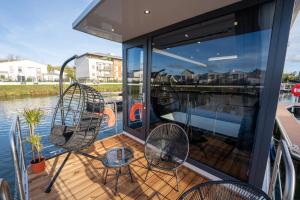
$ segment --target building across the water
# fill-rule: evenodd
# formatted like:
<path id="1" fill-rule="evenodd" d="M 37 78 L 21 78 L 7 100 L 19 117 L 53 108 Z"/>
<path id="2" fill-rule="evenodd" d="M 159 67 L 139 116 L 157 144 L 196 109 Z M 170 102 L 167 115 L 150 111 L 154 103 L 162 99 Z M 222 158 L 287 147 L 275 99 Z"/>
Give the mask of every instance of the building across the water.
<path id="1" fill-rule="evenodd" d="M 44 79 L 43 75 L 48 73 L 47 69 L 47 65 L 36 62 L 29 60 L 16 60 L 12 61 L 0 62 L 0 80 L 5 81 L 13 81 L 26 82 L 24 81 L 34 82 L 43 81 Z"/>
<path id="2" fill-rule="evenodd" d="M 91 81 L 95 81 L 106 82 L 115 81 L 120 82 L 122 79 L 122 58 L 118 56 L 114 56 L 109 54 L 97 53 L 87 53 L 79 57 L 75 62 L 76 70 L 76 76 L 78 80 L 86 81 L 90 80 Z"/>

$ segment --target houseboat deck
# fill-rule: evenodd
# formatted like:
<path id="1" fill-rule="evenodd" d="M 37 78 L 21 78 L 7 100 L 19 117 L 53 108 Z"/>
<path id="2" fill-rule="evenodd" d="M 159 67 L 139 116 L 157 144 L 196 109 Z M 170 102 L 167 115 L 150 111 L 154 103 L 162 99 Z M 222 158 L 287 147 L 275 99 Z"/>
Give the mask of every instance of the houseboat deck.
<path id="1" fill-rule="evenodd" d="M 108 148 L 119 146 L 130 146 L 134 151 L 135 160 L 132 162 L 131 167 L 135 181 L 132 183 L 129 177 L 123 176 L 120 177 L 118 187 L 119 193 L 114 196 L 114 188 L 115 180 L 113 176 L 108 176 L 106 185 L 103 184 L 103 177 L 104 167 L 100 161 L 91 159 L 78 154 L 72 154 L 52 188 L 52 191 L 48 194 L 43 192 L 45 188 L 65 157 L 65 154 L 47 160 L 46 165 L 46 171 L 40 174 L 32 174 L 29 169 L 29 187 L 30 199 L 87 199 L 171 199 L 169 200 L 177 199 L 184 191 L 197 184 L 207 181 L 207 179 L 183 166 L 178 171 L 179 181 L 179 192 L 175 191 L 176 181 L 175 177 L 166 175 L 166 172 L 160 173 L 157 171 L 150 171 L 146 182 L 144 181 L 146 174 L 146 161 L 143 152 L 143 145 L 123 134 L 96 142 L 94 150 L 89 151 L 93 155 L 103 155 Z"/>
<path id="2" fill-rule="evenodd" d="M 299 106 L 299 104 L 287 103 L 279 103 L 277 107 L 277 111 L 276 116 L 279 121 L 287 134 L 288 139 L 290 140 L 291 144 L 295 146 L 294 151 L 295 149 L 300 156 L 300 153 L 298 148 L 300 147 L 300 136 L 299 134 L 300 124 L 294 116 L 294 115 L 287 110 L 288 107 L 295 105 Z"/>

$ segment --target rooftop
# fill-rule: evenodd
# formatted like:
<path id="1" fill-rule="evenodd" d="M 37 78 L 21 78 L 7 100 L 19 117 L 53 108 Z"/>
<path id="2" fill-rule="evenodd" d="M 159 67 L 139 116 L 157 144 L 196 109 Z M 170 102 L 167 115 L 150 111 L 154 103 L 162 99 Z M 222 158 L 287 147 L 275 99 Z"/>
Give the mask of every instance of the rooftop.
<path id="1" fill-rule="evenodd" d="M 84 54 L 79 57 L 87 56 L 91 56 L 103 58 L 110 58 L 115 59 L 122 60 L 122 57 L 113 55 L 112 54 L 108 54 L 95 52 L 96 53 L 88 52 Z"/>

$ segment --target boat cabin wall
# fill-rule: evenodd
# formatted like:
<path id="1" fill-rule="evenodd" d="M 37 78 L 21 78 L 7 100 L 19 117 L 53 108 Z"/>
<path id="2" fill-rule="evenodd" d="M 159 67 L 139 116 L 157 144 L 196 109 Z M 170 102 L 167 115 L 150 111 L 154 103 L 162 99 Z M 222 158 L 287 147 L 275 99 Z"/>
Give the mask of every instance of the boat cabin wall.
<path id="1" fill-rule="evenodd" d="M 223 179 L 237 179 L 261 187 L 263 182 L 267 162 L 274 123 L 278 95 L 283 68 L 294 1 L 276 0 L 278 1 L 244 1 L 192 18 L 123 43 L 123 53 L 124 121 L 124 130 L 144 141 L 151 130 L 162 123 L 173 122 L 182 126 L 186 131 L 189 137 L 190 143 L 189 163 Z"/>

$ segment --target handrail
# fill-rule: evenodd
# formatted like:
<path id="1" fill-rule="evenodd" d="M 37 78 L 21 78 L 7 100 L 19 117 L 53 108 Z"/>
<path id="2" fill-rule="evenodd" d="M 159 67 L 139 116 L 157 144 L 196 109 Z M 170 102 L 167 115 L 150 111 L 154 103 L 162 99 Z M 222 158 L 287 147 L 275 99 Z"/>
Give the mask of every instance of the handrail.
<path id="1" fill-rule="evenodd" d="M 290 151 L 290 153 L 292 156 L 294 158 L 299 161 L 300 161 L 300 155 L 298 153 L 294 152 L 292 146 L 293 148 L 293 145 L 289 138 L 287 133 L 284 127 L 281 122 L 276 115 L 276 122 L 278 126 L 279 130 L 280 128 L 281 135 L 283 138 L 287 143 L 287 145 Z"/>
<path id="2" fill-rule="evenodd" d="M 281 156 L 283 158 L 285 169 L 285 185 L 282 197 L 283 200 L 291 200 L 294 198 L 295 184 L 295 171 L 289 149 L 288 148 L 287 142 L 283 139 L 279 141 L 276 153 L 272 175 L 270 184 L 269 187 L 268 194 L 272 199 L 274 191 L 278 174 L 279 174 L 279 169 L 281 160 Z"/>
<path id="3" fill-rule="evenodd" d="M 25 160 L 21 132 L 20 120 L 18 116 L 13 120 L 10 130 L 9 137 L 11 148 L 14 165 L 16 176 L 16 183 L 20 200 L 25 200 L 29 199 L 28 196 L 28 179 Z"/>
<path id="4" fill-rule="evenodd" d="M 8 183 L 3 179 L 0 179 L 0 198 L 3 200 L 12 200 L 10 191 Z"/>

